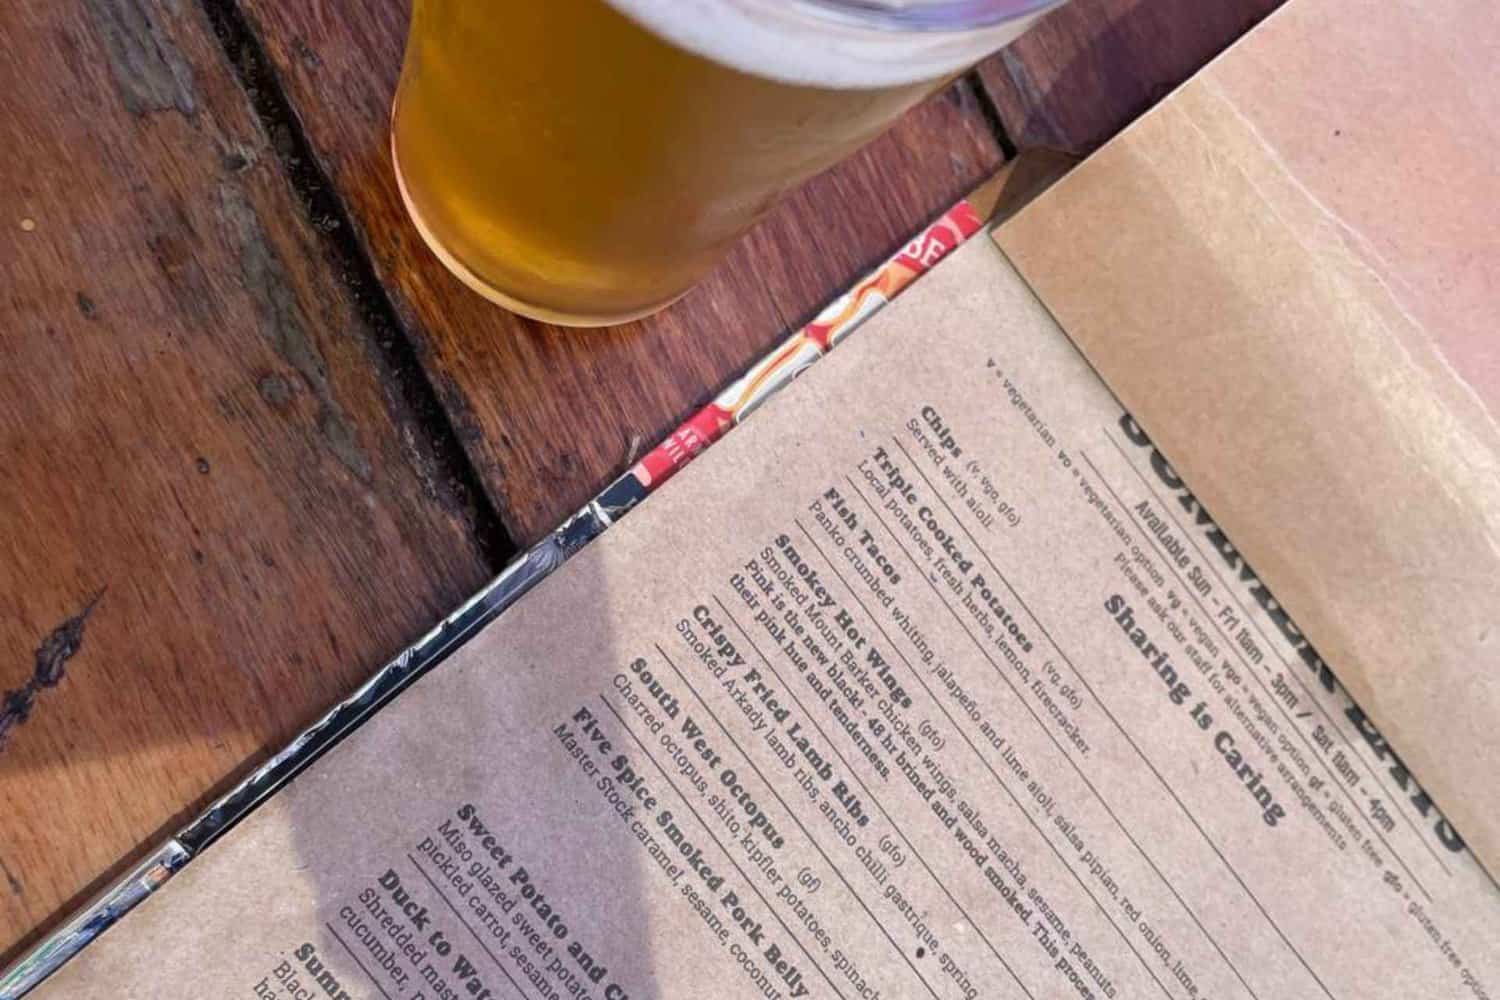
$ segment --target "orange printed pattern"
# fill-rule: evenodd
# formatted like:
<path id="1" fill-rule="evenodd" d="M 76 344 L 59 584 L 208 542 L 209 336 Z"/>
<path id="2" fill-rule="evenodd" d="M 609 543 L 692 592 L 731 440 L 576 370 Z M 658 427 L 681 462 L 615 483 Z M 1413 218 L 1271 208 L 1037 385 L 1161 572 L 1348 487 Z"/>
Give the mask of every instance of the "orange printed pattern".
<path id="1" fill-rule="evenodd" d="M 960 202 L 858 284 L 827 306 L 816 318 L 777 347 L 705 407 L 692 416 L 629 471 L 643 490 L 649 491 L 667 479 L 831 349 L 982 227 L 983 221 L 968 202 Z"/>

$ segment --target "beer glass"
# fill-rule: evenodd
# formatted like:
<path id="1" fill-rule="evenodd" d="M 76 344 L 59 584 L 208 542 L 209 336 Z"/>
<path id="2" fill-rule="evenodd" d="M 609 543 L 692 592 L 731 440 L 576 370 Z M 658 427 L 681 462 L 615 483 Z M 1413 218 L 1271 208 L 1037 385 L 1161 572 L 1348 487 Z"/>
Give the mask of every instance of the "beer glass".
<path id="1" fill-rule="evenodd" d="M 556 323 L 579 326 L 611 324 L 650 314 L 683 294 L 784 192 L 867 142 L 915 102 L 1021 32 L 1052 0 L 416 0 L 393 116 L 392 144 L 398 182 L 411 218 L 433 252 L 472 289 L 513 311 Z"/>

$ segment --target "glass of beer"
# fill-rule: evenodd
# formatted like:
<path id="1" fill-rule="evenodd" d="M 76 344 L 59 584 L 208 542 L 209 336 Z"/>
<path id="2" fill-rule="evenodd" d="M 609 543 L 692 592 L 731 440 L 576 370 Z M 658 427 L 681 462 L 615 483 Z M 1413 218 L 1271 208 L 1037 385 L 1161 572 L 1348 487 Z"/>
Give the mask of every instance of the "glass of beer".
<path id="1" fill-rule="evenodd" d="M 1055 0 L 416 0 L 393 116 L 392 143 L 397 176 L 408 211 L 428 245 L 449 269 L 477 292 L 515 312 L 561 325 L 588 326 L 618 323 L 657 311 L 687 291 L 784 192 L 863 145 L 920 99 L 1014 37 Z"/>

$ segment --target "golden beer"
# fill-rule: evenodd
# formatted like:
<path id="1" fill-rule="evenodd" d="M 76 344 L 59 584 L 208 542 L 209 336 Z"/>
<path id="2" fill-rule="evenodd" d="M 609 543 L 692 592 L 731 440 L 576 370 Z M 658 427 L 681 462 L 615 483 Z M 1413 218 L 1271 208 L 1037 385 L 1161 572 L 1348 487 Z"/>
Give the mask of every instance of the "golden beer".
<path id="1" fill-rule="evenodd" d="M 445 264 L 476 291 L 518 313 L 570 325 L 601 325 L 646 315 L 680 296 L 788 189 L 862 145 L 943 80 L 1019 32 L 1023 19 L 1004 17 L 980 31 L 907 31 L 859 22 L 796 0 L 416 0 L 393 118 L 393 149 L 401 192 L 420 233 Z M 1038 0 L 1007 0 L 1005 7 L 1036 9 Z"/>

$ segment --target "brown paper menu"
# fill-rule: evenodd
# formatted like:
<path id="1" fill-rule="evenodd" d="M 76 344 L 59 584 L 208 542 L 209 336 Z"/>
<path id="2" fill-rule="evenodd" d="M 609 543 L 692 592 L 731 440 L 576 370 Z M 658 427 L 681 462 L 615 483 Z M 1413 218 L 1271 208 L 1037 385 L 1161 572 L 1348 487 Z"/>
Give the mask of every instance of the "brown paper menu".
<path id="1" fill-rule="evenodd" d="M 1247 998 L 1490 997 L 1500 989 L 1499 893 L 1444 823 L 1416 823 L 1402 800 L 1366 797 L 1378 762 L 1346 700 L 1292 666 L 1297 651 L 1260 611 L 1252 586 L 1227 572 L 1180 519 L 1169 469 L 993 245 L 980 239 L 958 251 L 835 353 L 261 807 L 42 986 L 36 997 L 412 1000 L 689 997 L 780 998 Z"/>
<path id="2" fill-rule="evenodd" d="M 1500 210 L 1500 16 L 1489 0 L 1418 3 L 1381 0 L 1294 0 L 1003 229 L 999 241 L 1026 278 L 1313 641 L 1299 670 L 1310 680 L 1330 665 L 1401 755 L 1380 754 L 1381 795 L 1425 823 L 1430 792 L 1494 873 L 1500 868 L 1500 506 Z"/>

